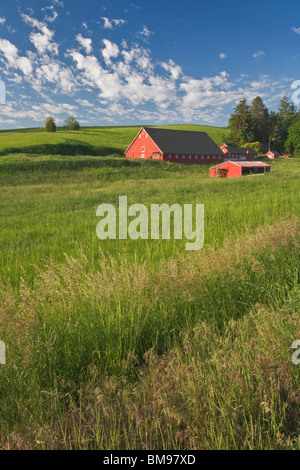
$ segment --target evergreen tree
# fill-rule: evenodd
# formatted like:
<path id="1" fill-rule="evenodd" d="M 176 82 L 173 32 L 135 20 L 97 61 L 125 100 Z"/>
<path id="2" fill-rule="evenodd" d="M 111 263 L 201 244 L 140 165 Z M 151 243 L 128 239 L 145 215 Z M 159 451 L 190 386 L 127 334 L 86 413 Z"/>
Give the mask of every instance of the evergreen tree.
<path id="1" fill-rule="evenodd" d="M 288 132 L 288 138 L 286 142 L 285 143 L 285 150 L 290 153 L 294 153 L 295 152 L 298 156 L 300 153 L 300 118 L 296 118 L 291 126 L 289 127 Z"/>
<path id="2" fill-rule="evenodd" d="M 254 140 L 262 143 L 267 141 L 268 137 L 269 114 L 268 110 L 263 101 L 258 95 L 253 101 L 250 110 L 252 131 L 254 135 Z"/>
<path id="3" fill-rule="evenodd" d="M 272 144 L 276 143 L 279 138 L 279 118 L 277 113 L 273 111 L 271 111 L 269 115 L 268 126 L 268 142 L 269 140 L 268 150 L 272 150 L 273 148 Z"/>
<path id="4" fill-rule="evenodd" d="M 246 142 L 253 141 L 253 133 L 251 130 L 251 118 L 250 109 L 246 99 L 244 99 L 239 102 L 229 120 L 230 134 L 229 140 L 231 144 L 236 145 L 241 145 Z"/>
<path id="5" fill-rule="evenodd" d="M 289 99 L 289 94 L 287 90 L 280 102 L 278 109 L 278 115 L 280 119 L 283 119 L 289 116 L 295 116 L 297 112 L 297 109 L 293 102 L 292 103 Z"/>

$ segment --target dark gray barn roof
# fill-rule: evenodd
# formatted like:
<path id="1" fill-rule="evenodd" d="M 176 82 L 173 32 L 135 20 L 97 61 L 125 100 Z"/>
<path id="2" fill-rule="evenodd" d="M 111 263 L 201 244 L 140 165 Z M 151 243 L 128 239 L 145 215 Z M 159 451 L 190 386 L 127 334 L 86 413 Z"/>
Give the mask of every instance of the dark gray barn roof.
<path id="1" fill-rule="evenodd" d="M 238 147 L 227 147 L 227 150 L 232 154 L 245 154 L 245 152 L 248 152 L 250 154 L 257 154 L 257 152 L 251 148 L 247 148 L 243 147 L 244 148 Z"/>
<path id="2" fill-rule="evenodd" d="M 199 154 L 210 155 L 225 155 L 210 137 L 205 132 L 173 130 L 156 128 L 144 127 L 147 133 L 164 154 L 188 154 L 195 155 Z"/>

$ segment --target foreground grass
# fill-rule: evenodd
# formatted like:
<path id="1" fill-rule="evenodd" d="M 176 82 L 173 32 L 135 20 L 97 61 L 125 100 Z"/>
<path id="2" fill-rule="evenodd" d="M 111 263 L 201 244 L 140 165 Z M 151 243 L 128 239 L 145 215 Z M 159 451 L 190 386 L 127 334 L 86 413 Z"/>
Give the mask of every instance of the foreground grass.
<path id="1" fill-rule="evenodd" d="M 153 273 L 145 266 L 124 262 L 121 267 L 103 258 L 101 272 L 95 273 L 84 268 L 84 262 L 71 259 L 61 265 L 51 262 L 47 269 L 39 272 L 34 287 L 23 284 L 17 297 L 8 285 L 2 287 L 1 310 L 1 331 L 9 352 L 9 364 L 0 370 L 1 428 L 0 441 L 3 448 L 66 448 L 129 449 L 138 448 L 159 449 L 198 448 L 299 448 L 299 368 L 291 363 L 291 345 L 300 333 L 299 306 L 299 275 L 300 255 L 298 239 L 300 224 L 297 218 L 257 232 L 243 241 L 226 244 L 222 249 L 193 257 L 179 259 Z"/>

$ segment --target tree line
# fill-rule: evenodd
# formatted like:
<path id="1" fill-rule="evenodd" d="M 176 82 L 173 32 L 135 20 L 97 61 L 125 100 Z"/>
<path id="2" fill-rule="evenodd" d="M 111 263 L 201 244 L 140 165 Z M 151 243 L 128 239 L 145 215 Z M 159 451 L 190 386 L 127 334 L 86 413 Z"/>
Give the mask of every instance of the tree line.
<path id="1" fill-rule="evenodd" d="M 68 130 L 76 130 L 74 131 L 80 130 L 80 125 L 78 121 L 76 121 L 74 117 L 68 117 L 64 122 L 64 128 Z M 44 130 L 48 132 L 56 132 L 57 128 L 55 121 L 53 117 L 47 117 L 45 121 L 45 125 Z"/>
<path id="2" fill-rule="evenodd" d="M 288 92 L 286 91 L 279 104 L 277 112 L 272 111 L 270 112 L 259 95 L 253 100 L 251 105 L 248 104 L 247 99 L 242 99 L 237 105 L 229 120 L 230 135 L 227 139 L 227 143 L 232 146 L 251 147 L 260 152 L 265 152 L 269 150 L 275 150 L 279 152 L 300 153 L 300 112 L 292 101 L 290 101 Z"/>

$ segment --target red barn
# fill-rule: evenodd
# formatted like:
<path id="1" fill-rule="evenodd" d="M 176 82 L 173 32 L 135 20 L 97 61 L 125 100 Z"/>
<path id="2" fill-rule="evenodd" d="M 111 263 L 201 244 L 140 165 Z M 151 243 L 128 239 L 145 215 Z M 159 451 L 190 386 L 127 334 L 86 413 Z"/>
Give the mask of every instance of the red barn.
<path id="1" fill-rule="evenodd" d="M 280 154 L 278 152 L 274 151 L 269 151 L 266 155 L 268 158 L 274 160 L 274 159 L 278 159 L 280 158 Z"/>
<path id="2" fill-rule="evenodd" d="M 138 134 L 125 152 L 126 158 L 137 159 L 142 159 L 163 160 L 171 162 L 184 163 L 211 163 L 215 161 L 221 162 L 224 161 L 224 154 L 209 136 L 205 132 L 173 130 L 156 128 L 150 128 L 146 127 L 141 129 Z"/>
<path id="3" fill-rule="evenodd" d="M 254 160 L 258 156 L 256 151 L 251 148 L 233 147 L 228 146 L 225 142 L 220 148 L 225 155 L 225 160 L 239 161 L 240 160 Z"/>
<path id="4" fill-rule="evenodd" d="M 228 161 L 210 168 L 210 177 L 226 177 L 231 178 L 245 176 L 253 174 L 265 174 L 266 172 L 270 172 L 271 167 L 267 164 L 262 162 L 256 161 L 257 162 L 249 161 Z"/>

